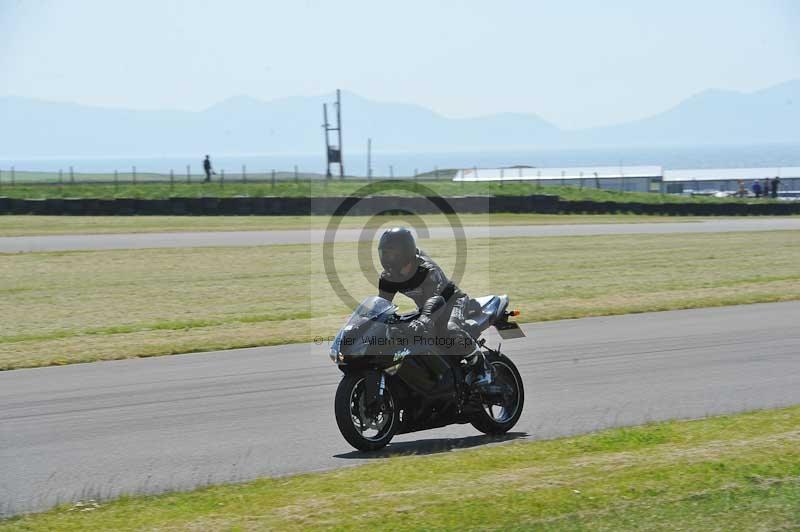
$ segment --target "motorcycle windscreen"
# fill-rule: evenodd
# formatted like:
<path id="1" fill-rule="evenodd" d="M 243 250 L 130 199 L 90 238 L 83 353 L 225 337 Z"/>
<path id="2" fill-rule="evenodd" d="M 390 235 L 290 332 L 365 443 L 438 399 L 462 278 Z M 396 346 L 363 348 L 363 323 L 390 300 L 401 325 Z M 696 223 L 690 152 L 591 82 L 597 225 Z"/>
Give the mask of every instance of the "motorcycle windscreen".
<path id="1" fill-rule="evenodd" d="M 387 300 L 375 295 L 364 300 L 351 315 L 346 324 L 336 336 L 332 349 L 347 356 L 360 356 L 370 353 L 380 353 L 387 342 L 387 329 L 386 318 L 394 313 L 397 307 Z"/>
<path id="2" fill-rule="evenodd" d="M 370 296 L 362 301 L 360 305 L 353 312 L 346 326 L 351 324 L 351 322 L 360 322 L 365 319 L 376 320 L 380 319 L 395 312 L 398 308 L 389 301 L 378 296 Z"/>

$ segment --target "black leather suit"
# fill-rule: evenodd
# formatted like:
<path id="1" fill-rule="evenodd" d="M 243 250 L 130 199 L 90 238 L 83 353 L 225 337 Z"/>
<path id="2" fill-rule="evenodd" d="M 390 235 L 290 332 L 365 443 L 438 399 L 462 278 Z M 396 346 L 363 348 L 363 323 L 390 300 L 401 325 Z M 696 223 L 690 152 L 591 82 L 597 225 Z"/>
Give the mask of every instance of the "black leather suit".
<path id="1" fill-rule="evenodd" d="M 449 280 L 441 268 L 421 250 L 417 250 L 417 269 L 408 279 L 395 281 L 387 271 L 382 272 L 379 281 L 379 296 L 391 301 L 398 292 L 414 300 L 421 313 L 431 318 L 434 327 L 426 334 L 434 334 L 443 341 L 438 344 L 442 354 L 463 357 L 473 352 L 475 347 L 474 341 L 468 331 L 465 315 L 469 300 L 468 296 Z"/>

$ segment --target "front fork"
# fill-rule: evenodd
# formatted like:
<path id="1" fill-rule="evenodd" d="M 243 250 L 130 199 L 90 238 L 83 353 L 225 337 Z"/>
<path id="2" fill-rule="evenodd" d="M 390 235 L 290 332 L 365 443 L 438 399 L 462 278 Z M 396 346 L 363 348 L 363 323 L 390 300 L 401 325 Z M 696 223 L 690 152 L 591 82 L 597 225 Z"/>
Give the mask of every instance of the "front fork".
<path id="1" fill-rule="evenodd" d="M 376 407 L 380 407 L 383 403 L 386 386 L 386 376 L 383 371 L 375 370 L 369 370 L 365 375 L 365 396 L 367 409 L 370 411 Z"/>

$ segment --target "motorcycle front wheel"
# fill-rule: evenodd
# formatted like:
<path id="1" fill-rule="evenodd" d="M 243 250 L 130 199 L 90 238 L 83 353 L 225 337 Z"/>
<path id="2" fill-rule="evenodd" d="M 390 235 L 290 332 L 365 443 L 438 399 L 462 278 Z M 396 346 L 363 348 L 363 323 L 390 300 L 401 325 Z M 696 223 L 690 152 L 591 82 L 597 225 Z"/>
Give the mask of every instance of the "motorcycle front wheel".
<path id="1" fill-rule="evenodd" d="M 358 450 L 365 451 L 374 451 L 382 448 L 388 444 L 398 429 L 399 421 L 399 410 L 396 405 L 388 384 L 385 388 L 382 402 L 377 405 L 367 405 L 365 393 L 365 377 L 361 373 L 345 374 L 340 382 L 336 392 L 334 409 L 336 421 L 340 431 L 345 440 Z"/>

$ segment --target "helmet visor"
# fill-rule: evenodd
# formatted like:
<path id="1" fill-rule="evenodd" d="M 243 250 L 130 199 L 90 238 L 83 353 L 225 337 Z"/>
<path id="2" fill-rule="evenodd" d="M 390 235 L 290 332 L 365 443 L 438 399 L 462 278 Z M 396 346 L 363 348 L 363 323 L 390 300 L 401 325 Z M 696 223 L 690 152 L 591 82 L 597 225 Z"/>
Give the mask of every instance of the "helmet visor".
<path id="1" fill-rule="evenodd" d="M 386 271 L 396 278 L 401 276 L 401 270 L 406 266 L 413 262 L 416 253 L 410 253 L 406 250 L 398 247 L 387 247 L 379 251 L 380 262 Z M 413 272 L 408 272 L 409 276 L 414 273 Z"/>

